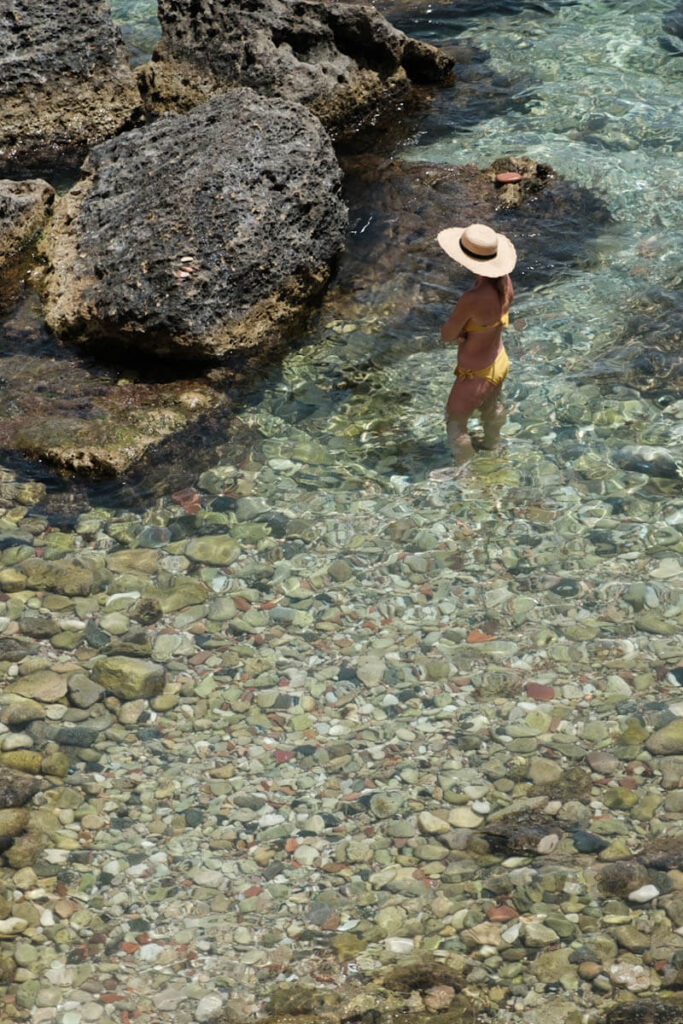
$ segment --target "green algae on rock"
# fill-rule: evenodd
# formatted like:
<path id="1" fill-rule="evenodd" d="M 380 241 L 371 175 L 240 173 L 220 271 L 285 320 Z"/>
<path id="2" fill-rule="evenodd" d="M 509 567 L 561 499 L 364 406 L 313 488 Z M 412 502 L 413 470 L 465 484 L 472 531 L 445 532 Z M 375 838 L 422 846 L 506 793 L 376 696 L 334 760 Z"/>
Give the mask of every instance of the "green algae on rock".
<path id="1" fill-rule="evenodd" d="M 152 697 L 162 692 L 166 676 L 163 667 L 151 661 L 123 656 L 114 656 L 100 658 L 94 662 L 92 672 L 95 682 L 105 689 L 109 690 L 122 700 L 133 700 L 143 697 Z"/>

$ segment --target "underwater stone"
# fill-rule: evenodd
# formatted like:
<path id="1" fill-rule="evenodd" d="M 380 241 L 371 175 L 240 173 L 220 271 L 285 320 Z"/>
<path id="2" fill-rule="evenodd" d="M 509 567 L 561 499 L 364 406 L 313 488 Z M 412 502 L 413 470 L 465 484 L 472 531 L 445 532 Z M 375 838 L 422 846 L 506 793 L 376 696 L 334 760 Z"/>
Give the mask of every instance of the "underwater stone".
<path id="1" fill-rule="evenodd" d="M 94 663 L 92 673 L 95 681 L 105 689 L 109 690 L 122 700 L 132 700 L 142 697 L 151 697 L 160 693 L 164 687 L 165 673 L 162 667 L 150 661 L 122 656 L 115 656 L 108 658 L 102 658 Z"/>

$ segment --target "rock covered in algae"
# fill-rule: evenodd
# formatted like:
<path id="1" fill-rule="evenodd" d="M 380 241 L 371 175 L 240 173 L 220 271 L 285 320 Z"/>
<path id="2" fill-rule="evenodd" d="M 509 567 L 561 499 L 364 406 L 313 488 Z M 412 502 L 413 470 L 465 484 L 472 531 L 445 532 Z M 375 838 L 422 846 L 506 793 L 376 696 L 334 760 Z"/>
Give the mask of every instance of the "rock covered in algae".
<path id="1" fill-rule="evenodd" d="M 2 266 L 28 242 L 33 238 L 41 227 L 54 200 L 54 190 L 48 183 L 40 179 L 32 179 L 22 181 L 0 180 L 0 266 Z"/>
<path id="2" fill-rule="evenodd" d="M 604 1020 L 606 1024 L 679 1024 L 683 1019 L 683 994 L 672 996 L 668 998 L 657 998 L 637 999 L 624 1005 L 616 1006 L 607 1011 Z"/>
<path id="3" fill-rule="evenodd" d="M 160 693 L 163 689 L 165 676 L 164 669 L 159 665 L 147 660 L 131 657 L 116 656 L 103 658 L 94 664 L 93 675 L 96 682 L 123 700 L 134 700 L 143 697 L 150 697 Z"/>

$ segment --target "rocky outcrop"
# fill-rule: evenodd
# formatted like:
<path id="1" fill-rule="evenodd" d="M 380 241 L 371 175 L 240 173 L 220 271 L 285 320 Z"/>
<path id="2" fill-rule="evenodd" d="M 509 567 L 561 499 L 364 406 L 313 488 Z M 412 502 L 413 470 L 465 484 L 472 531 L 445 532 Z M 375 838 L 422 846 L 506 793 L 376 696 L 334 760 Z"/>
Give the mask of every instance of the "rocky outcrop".
<path id="1" fill-rule="evenodd" d="M 664 49 L 676 54 L 680 54 L 683 50 L 683 3 L 679 2 L 677 6 L 669 12 L 664 15 L 662 19 L 662 26 L 666 35 L 660 39 L 660 44 Z"/>
<path id="2" fill-rule="evenodd" d="M 201 4 L 188 4 L 182 0 L 158 0 L 162 36 L 151 61 L 140 70 L 140 88 L 151 110 L 186 110 L 216 93 L 241 84 L 266 95 L 297 100 L 317 114 L 334 133 L 356 125 L 392 97 L 405 95 L 412 83 L 445 81 L 453 62 L 438 49 L 403 35 L 370 5 L 318 0 L 217 0 Z"/>
<path id="3" fill-rule="evenodd" d="M 126 133 L 92 150 L 81 182 L 59 202 L 42 246 L 51 266 L 45 282 L 47 324 L 62 337 L 93 346 L 113 342 L 139 355 L 153 354 L 193 360 L 215 360 L 234 350 L 269 344 L 302 320 L 304 310 L 326 285 L 333 264 L 344 243 L 347 213 L 340 195 L 340 172 L 329 138 L 317 119 L 298 103 L 267 99 L 248 89 L 233 89 L 185 115 L 163 118 L 148 127 Z"/>
<path id="4" fill-rule="evenodd" d="M 39 179 L 22 181 L 0 180 L 0 268 L 38 233 L 53 202 L 55 192 L 50 185 Z"/>
<path id="5" fill-rule="evenodd" d="M 44 0 L 13 0 L 0 6 L 0 166 L 36 166 L 73 154 L 81 158 L 87 148 L 120 131 L 141 103 L 134 74 L 130 69 L 124 47 L 105 0 L 72 0 L 68 3 L 51 3 Z"/>

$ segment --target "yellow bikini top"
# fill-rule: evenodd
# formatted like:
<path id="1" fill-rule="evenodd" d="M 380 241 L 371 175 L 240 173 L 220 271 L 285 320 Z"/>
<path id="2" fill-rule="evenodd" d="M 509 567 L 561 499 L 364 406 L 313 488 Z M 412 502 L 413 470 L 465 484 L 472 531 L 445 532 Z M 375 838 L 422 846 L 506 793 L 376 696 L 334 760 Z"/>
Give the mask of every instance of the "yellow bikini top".
<path id="1" fill-rule="evenodd" d="M 469 319 L 462 330 L 466 333 L 470 333 L 487 330 L 500 326 L 506 328 L 509 324 L 509 316 L 507 312 L 502 314 L 499 320 L 487 325 L 476 324 L 473 320 Z"/>

